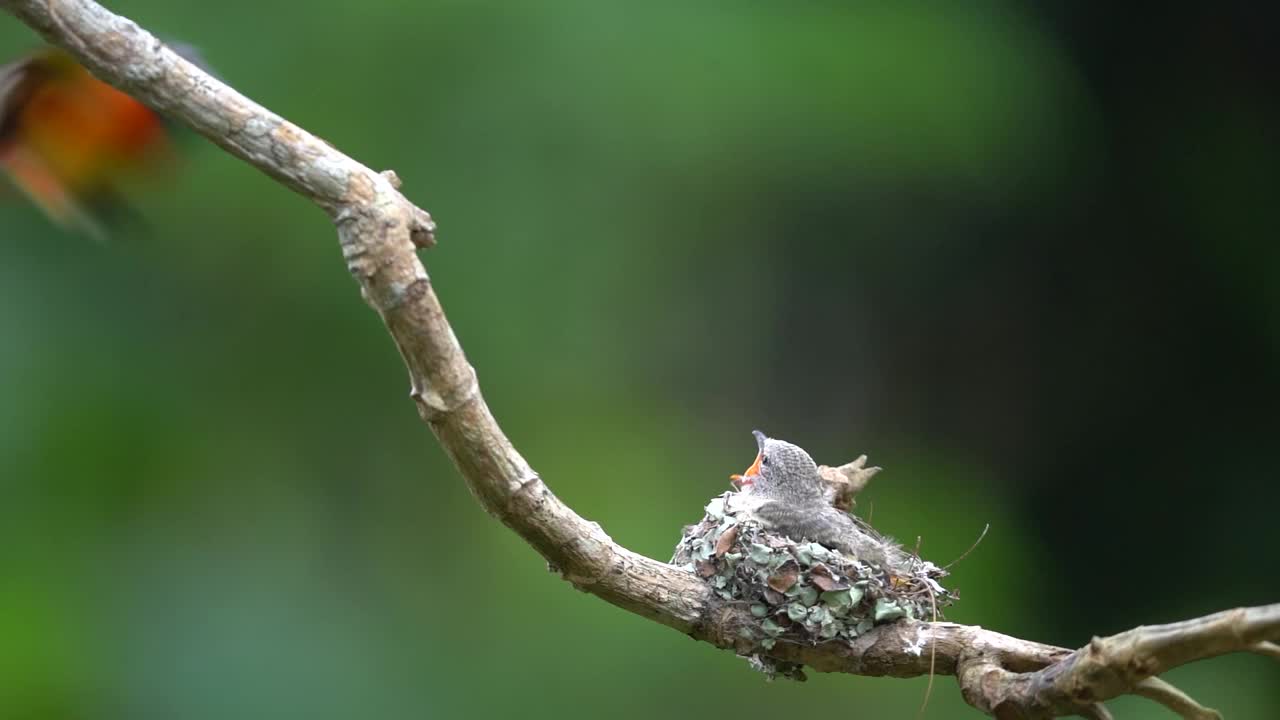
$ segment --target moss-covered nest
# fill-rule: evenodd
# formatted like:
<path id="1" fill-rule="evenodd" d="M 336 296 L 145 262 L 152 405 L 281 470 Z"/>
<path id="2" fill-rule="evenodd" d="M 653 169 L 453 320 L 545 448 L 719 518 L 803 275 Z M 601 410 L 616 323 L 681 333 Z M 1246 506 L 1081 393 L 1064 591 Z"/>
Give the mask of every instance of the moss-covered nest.
<path id="1" fill-rule="evenodd" d="M 756 622 L 741 629 L 742 639 L 752 641 L 764 655 L 779 642 L 815 644 L 831 641 L 851 641 L 876 626 L 905 618 L 932 619 L 956 597 L 937 582 L 946 571 L 914 555 L 903 555 L 904 561 L 890 568 L 852 558 L 814 542 L 799 541 L 764 530 L 741 498 L 745 493 L 728 492 L 711 500 L 700 523 L 686 527 L 671 562 L 693 572 L 710 584 L 720 599 L 746 607 Z M 799 675 L 798 668 L 786 669 L 754 656 L 752 665 L 769 674 Z M 868 534 L 880 538 L 868 527 Z"/>

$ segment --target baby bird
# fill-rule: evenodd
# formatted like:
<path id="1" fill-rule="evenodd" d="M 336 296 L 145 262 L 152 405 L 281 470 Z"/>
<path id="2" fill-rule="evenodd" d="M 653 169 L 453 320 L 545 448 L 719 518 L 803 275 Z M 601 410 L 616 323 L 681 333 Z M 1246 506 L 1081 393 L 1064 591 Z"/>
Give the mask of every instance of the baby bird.
<path id="1" fill-rule="evenodd" d="M 907 554 L 892 541 L 878 534 L 868 526 L 830 504 L 815 462 L 805 450 L 785 441 L 769 438 L 762 431 L 754 430 L 759 450 L 756 460 L 746 472 L 736 480 L 737 484 L 760 501 L 754 512 L 767 528 L 795 540 L 808 539 L 837 550 L 859 560 L 880 565 L 888 569 L 903 566 L 908 562 Z"/>

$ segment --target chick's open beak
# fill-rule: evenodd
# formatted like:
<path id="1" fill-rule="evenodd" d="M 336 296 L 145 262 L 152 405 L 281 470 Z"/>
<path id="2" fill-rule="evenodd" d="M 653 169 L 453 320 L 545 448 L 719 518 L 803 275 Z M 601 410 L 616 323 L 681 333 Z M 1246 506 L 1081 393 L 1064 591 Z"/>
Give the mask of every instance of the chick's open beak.
<path id="1" fill-rule="evenodd" d="M 753 478 L 759 475 L 762 455 L 758 453 L 754 461 L 748 469 L 741 475 L 735 474 L 730 476 L 731 482 L 736 488 L 741 489 L 753 483 Z"/>

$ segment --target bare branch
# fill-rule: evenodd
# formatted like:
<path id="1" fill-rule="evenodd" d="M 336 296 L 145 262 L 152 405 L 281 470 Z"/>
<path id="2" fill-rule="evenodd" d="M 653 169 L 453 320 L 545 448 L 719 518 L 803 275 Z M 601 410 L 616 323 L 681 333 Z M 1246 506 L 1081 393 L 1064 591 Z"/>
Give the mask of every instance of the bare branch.
<path id="1" fill-rule="evenodd" d="M 1247 649 L 1250 652 L 1262 655 L 1273 659 L 1280 660 L 1280 645 L 1273 642 L 1263 641 Z"/>
<path id="2" fill-rule="evenodd" d="M 1172 685 L 1156 677 L 1152 677 L 1144 680 L 1135 686 L 1134 693 L 1161 703 L 1186 720 L 1222 720 L 1221 714 L 1216 711 L 1205 707 L 1197 703 L 1183 692 Z"/>
<path id="3" fill-rule="evenodd" d="M 1089 705 L 1129 693 L 1141 694 L 1183 711 L 1196 708 L 1205 713 L 1213 712 L 1197 705 L 1165 683 L 1143 683 L 1148 679 L 1185 663 L 1227 653 L 1254 650 L 1260 641 L 1280 634 L 1280 604 L 1248 608 L 1240 608 L 1186 621 L 1155 626 L 1143 626 L 1105 638 L 1095 638 L 1086 646 L 1045 668 L 992 683 L 990 669 L 981 666 L 967 670 L 970 676 L 980 676 L 986 687 L 996 689 L 986 699 L 993 715 L 1002 704 L 1031 710 L 1025 717 L 1053 717 L 1083 713 Z M 966 684 L 962 667 L 961 684 Z"/>
<path id="4" fill-rule="evenodd" d="M 1154 626 L 1142 626 L 1101 640 L 1095 639 L 1087 648 L 1089 657 L 1083 662 L 1109 668 L 1127 668 L 1124 672 L 1132 676 L 1150 677 L 1189 662 L 1232 652 L 1247 651 L 1260 642 L 1280 637 L 1280 604 L 1233 609 L 1186 621 Z M 1091 674 L 1097 670 L 1082 667 L 1078 672 Z"/>
<path id="5" fill-rule="evenodd" d="M 765 652 L 738 632 L 754 620 L 747 609 L 722 601 L 696 575 L 637 554 L 617 544 L 596 524 L 585 520 L 557 498 L 506 438 L 494 419 L 414 248 L 431 246 L 435 226 L 428 214 L 401 196 L 394 172 L 375 172 L 200 70 L 133 23 L 88 0 L 0 0 L 0 6 L 78 59 L 98 77 L 181 122 L 322 208 L 334 221 L 347 265 L 367 303 L 378 312 L 403 357 L 418 412 L 439 440 L 482 507 L 533 546 L 566 581 L 613 604 L 707 642 L 745 654 Z M 850 641 L 778 644 L 766 653 L 775 660 L 805 664 L 819 671 L 907 677 L 931 673 L 956 675 L 967 703 L 998 718 L 1036 718 L 1075 714 L 1104 719 L 1111 716 L 1099 702 L 1129 692 L 1150 696 L 1188 717 L 1213 717 L 1184 695 L 1150 677 L 1187 662 L 1241 649 L 1276 657 L 1280 630 L 1280 605 L 1233 610 L 1182 623 L 1140 628 L 1092 643 L 1075 652 L 954 623 L 904 620 L 876 628 Z M 879 468 L 866 468 L 864 457 L 837 468 L 824 468 L 837 504 L 851 501 Z"/>

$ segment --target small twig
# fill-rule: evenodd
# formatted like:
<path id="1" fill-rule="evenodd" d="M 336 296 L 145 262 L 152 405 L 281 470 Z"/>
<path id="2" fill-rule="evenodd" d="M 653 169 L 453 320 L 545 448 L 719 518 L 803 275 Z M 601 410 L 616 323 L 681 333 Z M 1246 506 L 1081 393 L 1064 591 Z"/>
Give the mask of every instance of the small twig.
<path id="1" fill-rule="evenodd" d="M 930 699 L 936 673 L 936 658 L 937 644 L 930 630 L 925 630 L 930 632 L 930 665 L 926 690 L 922 703 L 917 714 L 917 718 L 923 718 Z M 938 622 L 938 613 L 936 596 L 929 584 L 925 581 L 924 586 L 928 593 L 931 605 L 933 623 Z"/>
<path id="2" fill-rule="evenodd" d="M 1176 687 L 1160 678 L 1152 677 L 1144 680 L 1135 686 L 1133 693 L 1160 703 L 1179 715 L 1186 720 L 1222 720 L 1222 716 L 1219 712 L 1202 706 Z"/>
<path id="3" fill-rule="evenodd" d="M 864 467 L 868 457 L 864 454 L 854 460 L 839 467 L 819 466 L 819 474 L 827 484 L 832 493 L 832 504 L 839 509 L 850 511 L 856 505 L 855 496 L 864 489 L 872 477 L 881 471 L 880 467 Z"/>
<path id="4" fill-rule="evenodd" d="M 978 537 L 966 551 L 942 568 L 944 570 L 948 570 L 965 558 L 978 546 L 985 537 L 991 527 L 988 522 Z"/>
<path id="5" fill-rule="evenodd" d="M 1080 715 L 1088 720 L 1114 720 L 1113 716 L 1107 708 L 1102 703 L 1097 703 L 1087 706 L 1081 709 Z"/>
<path id="6" fill-rule="evenodd" d="M 1266 641 L 1262 641 L 1248 648 L 1247 651 L 1268 657 L 1276 660 L 1280 660 L 1280 645 L 1273 642 Z"/>

